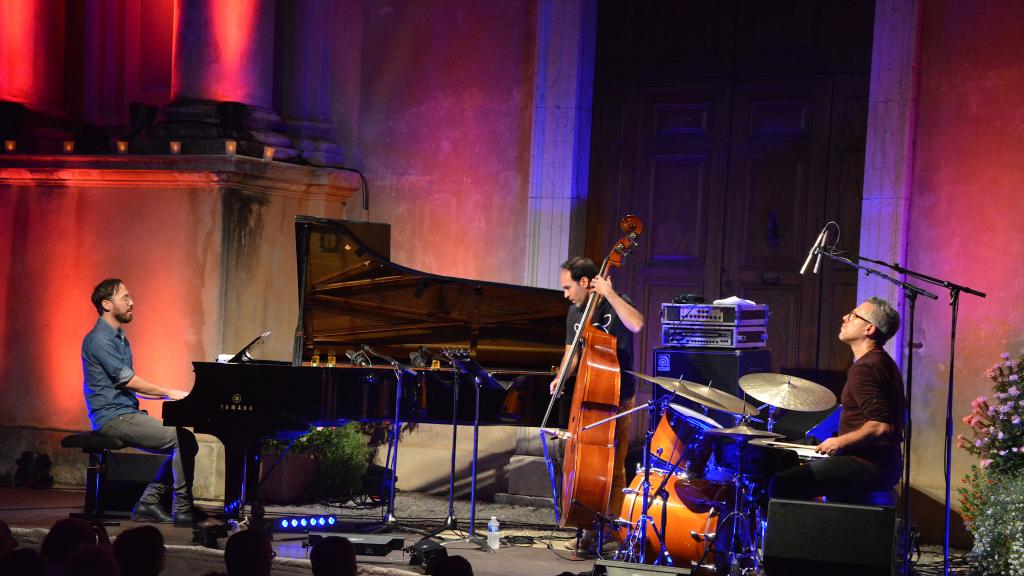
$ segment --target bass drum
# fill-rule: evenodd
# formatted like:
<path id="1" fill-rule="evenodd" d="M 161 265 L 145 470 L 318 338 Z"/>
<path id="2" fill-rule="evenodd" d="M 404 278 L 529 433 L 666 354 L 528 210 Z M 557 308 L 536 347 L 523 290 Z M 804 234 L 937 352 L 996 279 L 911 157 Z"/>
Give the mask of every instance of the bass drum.
<path id="1" fill-rule="evenodd" d="M 708 546 L 709 535 L 715 533 L 719 518 L 728 507 L 733 491 L 733 486 L 699 479 L 687 479 L 683 473 L 668 475 L 665 470 L 651 469 L 650 479 L 652 492 L 664 483 L 668 496 L 665 531 L 667 549 L 676 565 L 683 566 L 691 562 L 708 562 L 713 560 L 715 554 Z M 624 491 L 625 495 L 620 518 L 634 524 L 641 514 L 643 506 L 643 496 L 642 483 L 645 475 L 641 471 Z M 665 503 L 659 498 L 652 503 L 648 513 L 659 531 Z M 660 551 L 661 541 L 650 527 L 647 531 L 648 541 L 647 558 L 654 558 Z M 628 534 L 627 529 L 620 529 L 620 539 L 625 539 Z M 698 537 L 691 536 L 691 531 L 698 533 Z"/>

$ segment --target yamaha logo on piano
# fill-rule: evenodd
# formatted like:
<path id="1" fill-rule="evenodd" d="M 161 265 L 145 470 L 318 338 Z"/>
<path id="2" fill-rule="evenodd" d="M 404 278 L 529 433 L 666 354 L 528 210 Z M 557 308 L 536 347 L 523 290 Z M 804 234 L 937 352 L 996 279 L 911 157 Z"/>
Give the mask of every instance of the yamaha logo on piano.
<path id="1" fill-rule="evenodd" d="M 254 408 L 253 404 L 243 404 L 241 395 L 236 393 L 231 396 L 231 404 L 221 404 L 219 408 L 223 411 L 236 412 L 253 412 Z"/>

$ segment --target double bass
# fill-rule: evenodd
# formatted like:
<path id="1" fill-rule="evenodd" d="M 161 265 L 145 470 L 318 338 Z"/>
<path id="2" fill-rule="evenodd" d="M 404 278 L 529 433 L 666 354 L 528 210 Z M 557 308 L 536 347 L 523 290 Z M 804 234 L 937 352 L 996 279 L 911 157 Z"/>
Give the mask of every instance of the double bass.
<path id="1" fill-rule="evenodd" d="M 617 355 L 617 338 L 593 325 L 594 314 L 604 298 L 592 291 L 587 298 L 580 324 L 575 334 L 568 354 L 564 356 L 555 390 L 545 423 L 555 400 L 564 388 L 570 368 L 578 356 L 579 364 L 566 433 L 559 508 L 556 504 L 556 519 L 559 527 L 591 527 L 597 515 L 603 515 L 610 496 L 613 473 L 615 442 L 615 422 L 611 421 L 584 431 L 588 425 L 615 415 L 619 409 L 620 371 Z M 626 233 L 615 244 L 597 274 L 607 279 L 611 269 L 621 267 L 623 260 L 636 246 L 636 241 L 644 226 L 638 217 L 628 214 L 620 222 L 620 230 Z"/>

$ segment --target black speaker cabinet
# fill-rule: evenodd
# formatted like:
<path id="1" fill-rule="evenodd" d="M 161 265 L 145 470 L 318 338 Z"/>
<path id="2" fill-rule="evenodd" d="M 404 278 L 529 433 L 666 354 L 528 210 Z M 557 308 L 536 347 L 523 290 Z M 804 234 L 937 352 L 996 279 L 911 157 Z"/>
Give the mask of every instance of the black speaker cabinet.
<path id="1" fill-rule="evenodd" d="M 107 461 L 107 474 L 105 490 L 105 506 L 108 511 L 115 512 L 129 512 L 142 494 L 148 484 L 155 476 L 160 467 L 169 456 L 160 454 L 147 454 L 124 452 L 112 452 Z M 167 494 L 163 503 L 165 507 L 169 505 L 171 495 Z"/>
<path id="2" fill-rule="evenodd" d="M 892 576 L 895 568 L 895 508 L 775 499 L 769 503 L 767 532 L 764 549 L 764 563 L 767 576 L 796 576 L 812 574 L 827 574 L 831 576 Z"/>
<path id="3" fill-rule="evenodd" d="M 738 384 L 739 378 L 747 374 L 767 372 L 771 372 L 771 351 L 765 348 L 759 349 L 666 348 L 655 348 L 654 355 L 655 375 L 682 379 L 702 384 L 710 384 L 715 388 L 742 398 L 743 393 Z M 725 426 L 734 426 L 731 416 L 723 419 L 715 418 Z"/>

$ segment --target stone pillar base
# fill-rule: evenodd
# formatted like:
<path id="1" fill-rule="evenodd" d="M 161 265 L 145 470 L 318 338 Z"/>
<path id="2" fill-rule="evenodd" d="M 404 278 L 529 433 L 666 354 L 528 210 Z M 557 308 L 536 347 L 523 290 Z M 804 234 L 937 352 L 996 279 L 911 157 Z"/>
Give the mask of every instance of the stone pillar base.
<path id="1" fill-rule="evenodd" d="M 146 136 L 130 143 L 130 151 L 138 153 L 167 153 L 169 141 L 182 141 L 182 154 L 224 154 L 224 139 L 236 139 L 238 155 L 262 157 L 264 145 L 275 147 L 274 159 L 287 160 L 298 158 L 299 154 L 288 137 L 283 134 L 286 129 L 283 119 L 273 110 L 246 104 L 241 129 L 223 126 L 217 110 L 219 102 L 203 100 L 175 100 L 161 110 L 165 119 L 149 130 Z"/>

